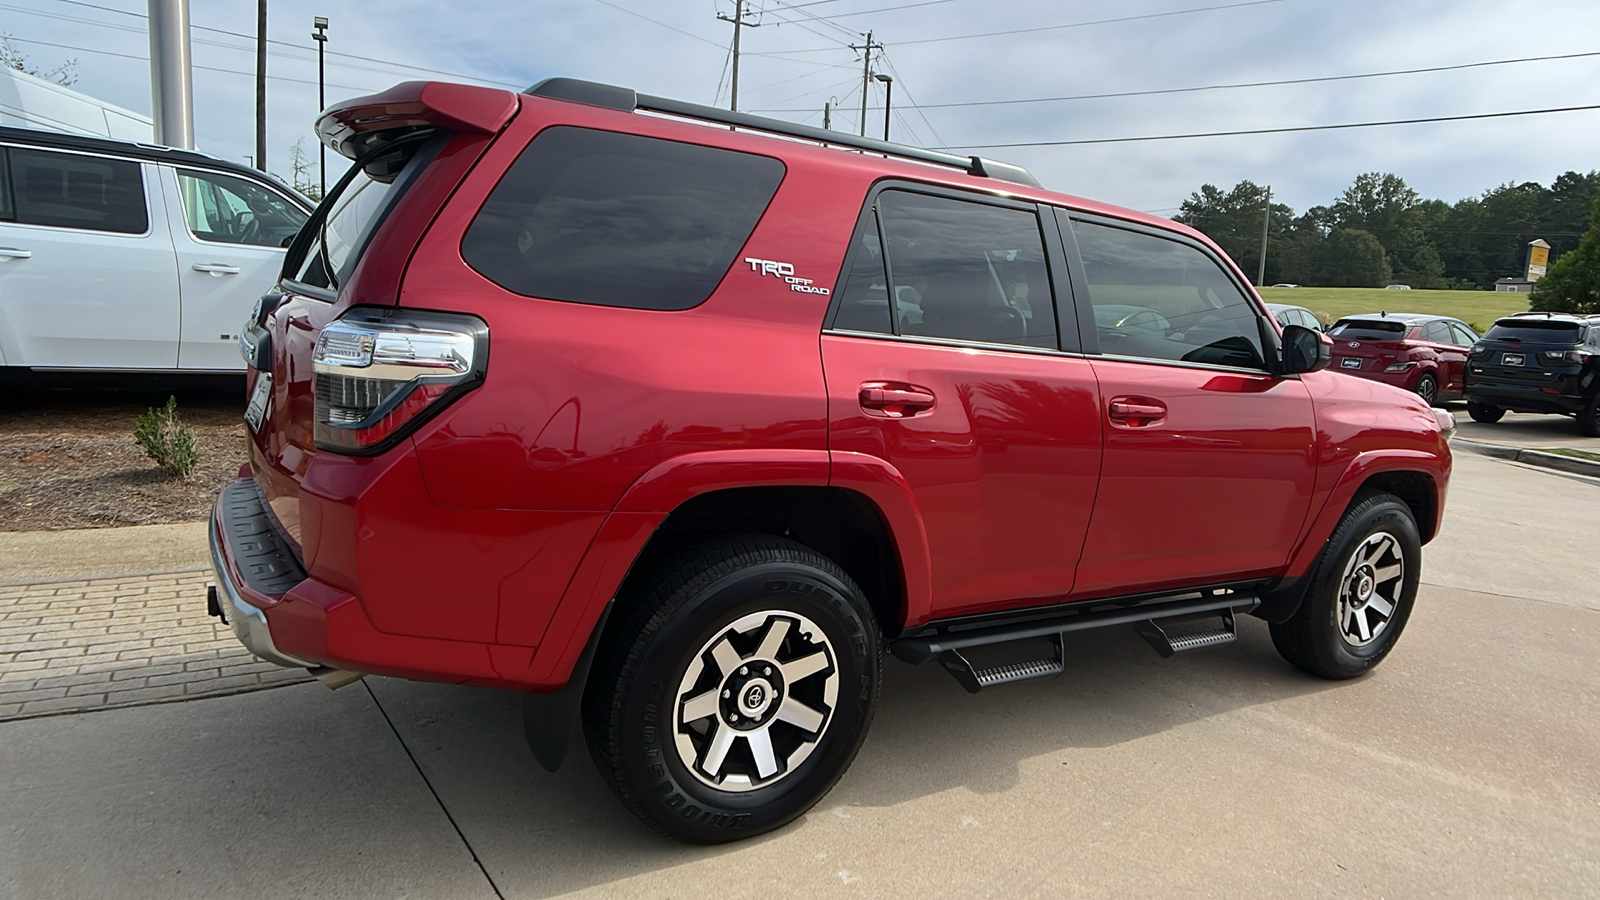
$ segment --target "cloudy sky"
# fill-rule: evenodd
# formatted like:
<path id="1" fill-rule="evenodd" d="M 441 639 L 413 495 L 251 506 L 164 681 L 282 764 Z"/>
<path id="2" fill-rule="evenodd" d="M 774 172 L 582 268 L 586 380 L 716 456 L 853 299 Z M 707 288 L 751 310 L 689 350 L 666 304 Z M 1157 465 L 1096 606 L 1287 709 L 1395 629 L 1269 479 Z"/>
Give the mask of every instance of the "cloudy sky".
<path id="1" fill-rule="evenodd" d="M 830 98 L 844 106 L 833 127 L 859 129 L 862 64 L 858 46 L 868 30 L 887 47 L 873 68 L 894 75 L 892 137 L 902 142 L 949 147 L 1106 139 L 1461 116 L 1600 104 L 1600 4 L 1593 0 L 1130 0 L 1115 4 L 1066 0 L 752 0 L 754 28 L 744 31 L 739 108 L 818 125 Z M 419 77 L 522 88 L 552 74 L 588 78 L 703 103 L 728 104 L 729 23 L 734 0 L 588 0 L 426 3 L 415 0 L 269 0 L 269 167 L 287 176 L 289 146 L 309 132 L 317 108 L 313 15 L 330 18 L 329 101 Z M 1169 216 L 1204 181 L 1227 187 L 1244 178 L 1274 186 L 1275 199 L 1299 209 L 1329 201 L 1363 171 L 1397 172 L 1425 196 L 1454 201 L 1506 182 L 1549 181 L 1564 171 L 1600 169 L 1600 109 L 1553 114 L 1369 128 L 1133 142 L 994 148 L 977 152 L 1026 165 L 1051 188 Z M 0 27 L 36 65 L 76 58 L 79 90 L 148 115 L 150 104 L 144 0 L 3 0 Z M 254 0 L 193 0 L 196 127 L 201 150 L 238 160 L 253 152 Z M 1446 71 L 1196 91 L 1176 89 L 1348 76 L 1441 67 Z M 875 81 L 868 96 L 868 133 L 881 134 L 883 91 Z M 1146 95 L 1015 103 L 1009 101 L 1139 92 Z M 1574 54 L 1587 56 L 1494 65 L 1475 64 Z"/>

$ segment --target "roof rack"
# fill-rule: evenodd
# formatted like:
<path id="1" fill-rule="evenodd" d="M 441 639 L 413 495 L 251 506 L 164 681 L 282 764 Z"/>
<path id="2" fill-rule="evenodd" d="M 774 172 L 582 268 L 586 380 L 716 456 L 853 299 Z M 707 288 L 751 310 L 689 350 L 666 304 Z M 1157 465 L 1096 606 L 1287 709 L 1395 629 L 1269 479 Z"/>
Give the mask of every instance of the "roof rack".
<path id="1" fill-rule="evenodd" d="M 809 140 L 955 168 L 975 176 L 992 178 L 1042 188 L 1039 181 L 1025 168 L 976 156 L 964 156 L 902 145 L 810 126 L 671 99 L 640 94 L 631 89 L 573 78 L 555 77 L 539 82 L 523 92 L 528 95 L 580 103 L 627 112 L 641 110 L 707 121 L 747 129 Z"/>

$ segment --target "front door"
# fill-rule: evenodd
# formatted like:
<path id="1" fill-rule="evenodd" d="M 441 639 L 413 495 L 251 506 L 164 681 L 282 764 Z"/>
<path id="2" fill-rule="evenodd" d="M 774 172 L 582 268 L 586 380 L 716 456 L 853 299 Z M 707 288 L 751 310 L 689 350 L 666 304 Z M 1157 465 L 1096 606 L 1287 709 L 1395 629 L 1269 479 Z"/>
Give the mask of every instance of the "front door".
<path id="1" fill-rule="evenodd" d="M 822 350 L 829 394 L 830 451 L 869 454 L 889 462 L 909 483 L 924 519 L 932 564 L 933 617 L 967 614 L 1062 598 L 1069 593 L 1093 502 L 1101 442 L 1094 375 L 1086 359 L 1059 351 L 1052 280 L 1037 210 L 1032 205 L 887 189 L 862 216 Z"/>
<path id="2" fill-rule="evenodd" d="M 1278 571 L 1286 562 L 1306 516 L 1315 473 L 1314 408 L 1301 380 L 1268 373 L 1261 328 L 1272 328 L 1219 262 L 1197 245 L 1129 226 L 1074 220 L 1068 236 L 1069 253 L 1075 236 L 1096 324 L 1100 355 L 1092 359 L 1101 394 L 1098 412 L 1107 436 L 1100 486 L 1074 594 L 1083 597 L 1197 585 Z"/>
<path id="3" fill-rule="evenodd" d="M 277 282 L 287 246 L 309 215 L 278 193 L 242 177 L 203 170 L 160 167 L 170 214 L 171 234 L 176 253 L 181 305 L 179 368 L 194 370 L 237 370 L 243 367 L 238 348 L 238 335 L 256 300 Z"/>
<path id="4" fill-rule="evenodd" d="M 8 194 L 9 203 L 0 203 L 0 352 L 6 365 L 49 368 L 172 369 L 177 363 L 178 311 L 177 275 L 154 165 L 92 154 L 0 146 L 0 194 Z"/>

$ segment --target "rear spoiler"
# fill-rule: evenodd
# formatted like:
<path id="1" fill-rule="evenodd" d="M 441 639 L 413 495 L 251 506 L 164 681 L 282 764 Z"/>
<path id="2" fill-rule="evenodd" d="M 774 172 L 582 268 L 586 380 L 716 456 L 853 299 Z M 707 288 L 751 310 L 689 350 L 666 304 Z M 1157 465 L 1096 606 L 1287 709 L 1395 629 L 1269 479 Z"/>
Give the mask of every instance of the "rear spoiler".
<path id="1" fill-rule="evenodd" d="M 441 82 L 405 82 L 377 94 L 348 99 L 324 111 L 316 121 L 316 133 L 323 145 L 354 161 L 373 145 L 378 132 L 407 131 L 436 128 L 457 132 L 496 133 L 508 123 L 518 108 L 518 95 L 508 90 Z"/>

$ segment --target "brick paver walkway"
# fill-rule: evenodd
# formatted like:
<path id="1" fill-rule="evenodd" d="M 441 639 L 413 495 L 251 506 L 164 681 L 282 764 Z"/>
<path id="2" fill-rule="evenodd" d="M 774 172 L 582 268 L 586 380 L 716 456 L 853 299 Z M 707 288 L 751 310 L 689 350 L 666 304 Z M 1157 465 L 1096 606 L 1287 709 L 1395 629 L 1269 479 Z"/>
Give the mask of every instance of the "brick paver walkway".
<path id="1" fill-rule="evenodd" d="M 0 586 L 0 720 L 235 693 L 309 680 L 304 670 L 283 668 L 258 660 L 241 646 L 228 628 L 206 614 L 205 590 L 212 573 L 201 571 L 5 586 Z"/>

